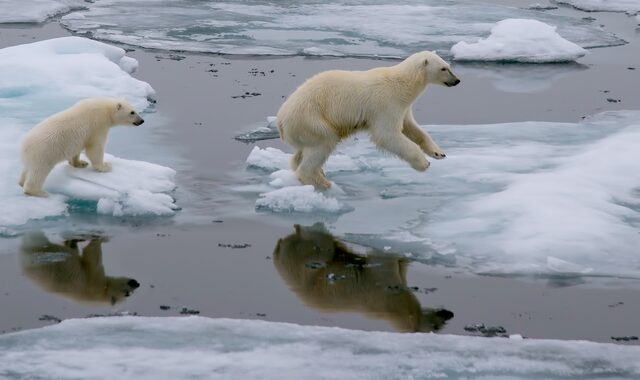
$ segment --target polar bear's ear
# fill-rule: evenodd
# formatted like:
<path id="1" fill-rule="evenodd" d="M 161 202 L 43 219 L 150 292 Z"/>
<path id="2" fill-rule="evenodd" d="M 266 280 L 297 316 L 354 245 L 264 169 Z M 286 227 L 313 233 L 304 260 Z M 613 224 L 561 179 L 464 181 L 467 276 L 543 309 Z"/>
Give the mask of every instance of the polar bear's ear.
<path id="1" fill-rule="evenodd" d="M 118 111 L 122 108 L 122 104 L 121 103 L 117 103 L 116 110 L 118 110 Z"/>
<path id="2" fill-rule="evenodd" d="M 424 60 L 424 64 L 426 67 L 429 63 L 429 60 L 427 59 Z"/>

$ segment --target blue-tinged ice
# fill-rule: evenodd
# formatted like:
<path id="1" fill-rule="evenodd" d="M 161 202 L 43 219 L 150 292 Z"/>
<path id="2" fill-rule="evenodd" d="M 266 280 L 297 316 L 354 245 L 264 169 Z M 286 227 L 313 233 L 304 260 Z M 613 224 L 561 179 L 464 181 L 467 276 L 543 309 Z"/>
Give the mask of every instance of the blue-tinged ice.
<path id="1" fill-rule="evenodd" d="M 339 210 L 334 206 L 309 208 L 298 198 L 300 220 L 287 214 L 288 221 L 305 223 L 310 219 L 323 220 L 319 214 L 333 212 L 334 216 L 327 227 L 335 234 L 348 240 L 378 247 L 391 246 L 397 254 L 410 253 L 413 258 L 430 262 L 433 257 L 447 257 L 447 264 L 477 273 L 494 274 L 525 274 L 627 277 L 639 278 L 640 264 L 637 248 L 640 244 L 640 181 L 636 175 L 640 157 L 640 111 L 618 111 L 599 114 L 578 123 L 527 122 L 487 125 L 464 125 L 430 126 L 426 128 L 447 154 L 447 159 L 434 161 L 425 173 L 415 172 L 405 162 L 381 152 L 364 136 L 342 143 L 324 168 L 327 176 L 341 191 L 324 192 L 323 197 L 343 206 Z M 291 180 L 275 180 L 293 175 L 286 169 L 291 155 L 278 149 L 255 147 L 247 159 L 247 185 L 236 189 L 245 200 L 250 193 L 262 212 L 269 208 L 270 194 L 301 186 Z M 274 205 L 272 210 L 281 214 L 281 208 Z"/>
<path id="2" fill-rule="evenodd" d="M 111 317 L 67 320 L 54 326 L 0 336 L 0 377 L 11 379 L 121 379 L 126 378 L 162 380 L 167 379 L 259 379 L 269 380 L 308 379 L 368 379 L 372 380 L 421 379 L 630 379 L 640 377 L 640 347 L 578 341 L 523 339 L 515 334 L 512 339 L 428 334 L 407 334 L 383 332 L 372 332 L 251 320 L 215 319 L 199 317 Z"/>
<path id="3" fill-rule="evenodd" d="M 126 56 L 123 49 L 80 37 L 66 37 L 0 49 L 0 150 L 0 235 L 13 236 L 30 221 L 55 218 L 68 215 L 76 202 L 85 201 L 93 205 L 85 209 L 112 216 L 173 215 L 177 207 L 168 193 L 175 188 L 174 179 L 175 171 L 164 166 L 107 155 L 106 159 L 114 165 L 111 173 L 98 173 L 89 168 L 83 169 L 72 168 L 63 162 L 56 166 L 45 182 L 44 189 L 51 194 L 48 198 L 26 197 L 17 183 L 21 168 L 20 147 L 23 135 L 44 118 L 69 107 L 82 98 L 97 96 L 114 96 L 126 98 L 139 112 L 148 109 L 154 91 L 149 84 L 133 78 L 130 74 L 137 68 L 137 60 Z M 106 150 L 116 149 L 120 154 L 133 150 L 125 148 L 132 140 L 115 137 Z M 140 137 L 146 126 L 121 132 Z M 135 151 L 144 150 L 149 141 L 135 141 Z"/>
<path id="4" fill-rule="evenodd" d="M 188 0 L 177 2 L 168 2 L 160 0 L 104 0 L 87 5 L 89 9 L 73 12 L 62 17 L 62 24 L 74 32 L 86 33 L 97 39 L 156 49 L 254 55 L 374 56 L 386 56 L 403 57 L 418 50 L 437 50 L 445 55 L 455 43 L 463 40 L 472 42 L 488 35 L 492 26 L 499 21 L 511 18 L 533 19 L 558 27 L 558 33 L 564 38 L 585 48 L 619 45 L 625 42 L 586 20 L 534 10 L 462 0 L 412 0 L 399 3 L 391 0 L 309 1 L 211 1 Z"/>

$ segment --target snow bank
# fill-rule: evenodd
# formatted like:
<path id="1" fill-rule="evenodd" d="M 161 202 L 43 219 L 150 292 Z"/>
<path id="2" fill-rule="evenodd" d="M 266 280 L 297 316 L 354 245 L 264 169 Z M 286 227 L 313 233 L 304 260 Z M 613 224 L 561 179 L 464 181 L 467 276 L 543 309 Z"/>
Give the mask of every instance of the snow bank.
<path id="1" fill-rule="evenodd" d="M 0 377 L 51 379 L 112 379 L 116 378 L 157 379 L 304 379 L 429 379 L 433 378 L 476 379 L 531 379 L 640 378 L 640 347 L 575 341 L 493 338 L 427 334 L 407 334 L 361 331 L 250 320 L 214 319 L 199 317 L 112 317 L 66 320 L 58 325 L 0 336 Z"/>
<path id="2" fill-rule="evenodd" d="M 71 11 L 72 10 L 82 9 L 86 3 L 81 0 L 38 0 L 20 1 L 0 0 L 0 9 L 3 9 L 0 13 L 0 23 L 35 23 L 42 22 L 53 16 Z"/>
<path id="3" fill-rule="evenodd" d="M 447 264 L 477 273 L 572 275 L 637 277 L 640 265 L 637 249 L 640 244 L 640 192 L 640 182 L 635 174 L 640 157 L 640 111 L 618 111 L 600 114 L 575 124 L 530 122 L 483 125 L 430 126 L 426 128 L 448 155 L 445 160 L 434 161 L 426 173 L 415 172 L 405 162 L 380 152 L 367 139 L 349 140 L 340 145 L 335 157 L 343 157 L 353 164 L 355 171 L 336 171 L 328 164 L 325 169 L 328 179 L 345 188 L 344 193 L 323 193 L 349 207 L 349 211 L 341 211 L 327 227 L 340 238 L 381 249 L 385 246 L 404 247 L 397 253 L 412 252 L 415 259 L 430 263 L 437 257 L 447 257 Z M 267 157 L 252 162 L 265 170 L 248 170 L 246 174 L 253 187 L 244 189 L 241 199 L 260 199 L 281 188 L 299 187 L 286 167 L 289 155 L 275 148 L 255 149 L 250 157 L 259 152 Z M 297 190 L 296 197 L 316 197 L 312 191 Z M 306 223 L 302 217 L 295 222 Z"/>
<path id="4" fill-rule="evenodd" d="M 490 36 L 473 43 L 459 42 L 450 49 L 455 60 L 464 61 L 497 61 L 539 63 L 562 62 L 574 61 L 587 53 L 585 49 L 563 38 L 556 32 L 556 28 L 536 20 L 522 19 L 507 19 L 499 22 L 492 28 Z"/>
<path id="5" fill-rule="evenodd" d="M 22 136 L 38 122 L 56 112 L 69 107 L 81 98 L 96 96 L 113 96 L 124 97 L 140 111 L 144 111 L 149 105 L 149 99 L 154 96 L 154 91 L 149 84 L 135 79 L 130 75 L 137 66 L 137 60 L 126 56 L 123 49 L 81 37 L 65 37 L 0 49 L 0 147 L 0 227 L 5 228 L 23 225 L 31 220 L 65 216 L 68 212 L 68 201 L 85 200 L 99 203 L 98 212 L 114 215 L 170 215 L 176 207 L 167 193 L 175 187 L 173 180 L 175 172 L 171 169 L 144 162 L 134 161 L 108 156 L 113 165 L 113 173 L 98 173 L 90 169 L 74 169 L 63 163 L 54 169 L 44 185 L 51 196 L 45 199 L 24 196 L 17 182 L 21 168 L 19 153 Z"/>
<path id="6" fill-rule="evenodd" d="M 591 12 L 600 11 L 625 12 L 640 12 L 640 2 L 637 0 L 556 0 L 557 3 L 570 5 L 578 9 Z"/>

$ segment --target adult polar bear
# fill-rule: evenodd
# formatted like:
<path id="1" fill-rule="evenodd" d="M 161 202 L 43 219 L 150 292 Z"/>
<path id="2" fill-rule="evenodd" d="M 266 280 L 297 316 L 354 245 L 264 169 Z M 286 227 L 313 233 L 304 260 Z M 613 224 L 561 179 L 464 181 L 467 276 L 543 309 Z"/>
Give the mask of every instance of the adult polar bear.
<path id="1" fill-rule="evenodd" d="M 24 188 L 24 194 L 43 197 L 48 195 L 42 189 L 46 177 L 57 163 L 67 160 L 72 167 L 83 168 L 89 164 L 79 158 L 80 153 L 84 150 L 94 169 L 101 172 L 107 172 L 111 170 L 111 165 L 103 161 L 103 157 L 109 129 L 117 125 L 129 125 L 138 126 L 144 122 L 129 103 L 122 99 L 114 98 L 89 98 L 78 102 L 69 108 L 45 119 L 28 132 L 23 141 L 21 154 L 24 167 L 18 184 Z"/>
<path id="2" fill-rule="evenodd" d="M 414 54 L 395 66 L 375 68 L 367 71 L 346 71 L 336 70 L 323 72 L 312 77 L 300 86 L 283 104 L 277 114 L 277 124 L 281 139 L 297 149 L 290 163 L 300 182 L 326 190 L 331 185 L 324 175 L 322 167 L 339 142 L 350 135 L 363 130 L 368 130 L 372 140 L 377 146 L 394 154 L 406 161 L 416 170 L 424 172 L 430 165 L 423 153 L 440 160 L 446 156 L 431 137 L 418 126 L 412 114 L 411 105 L 430 83 L 451 87 L 461 82 L 452 72 L 448 64 L 434 52 L 425 51 Z"/>

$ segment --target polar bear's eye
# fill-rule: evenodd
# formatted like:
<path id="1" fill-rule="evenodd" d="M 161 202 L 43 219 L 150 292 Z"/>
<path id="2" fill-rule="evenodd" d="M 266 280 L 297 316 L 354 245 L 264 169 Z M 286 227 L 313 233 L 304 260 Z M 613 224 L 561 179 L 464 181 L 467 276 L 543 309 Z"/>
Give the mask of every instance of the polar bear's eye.
<path id="1" fill-rule="evenodd" d="M 445 71 L 448 69 L 444 68 L 441 68 L 441 71 Z"/>
<path id="2" fill-rule="evenodd" d="M 133 111 L 131 111 L 130 114 L 133 115 L 136 113 Z"/>

